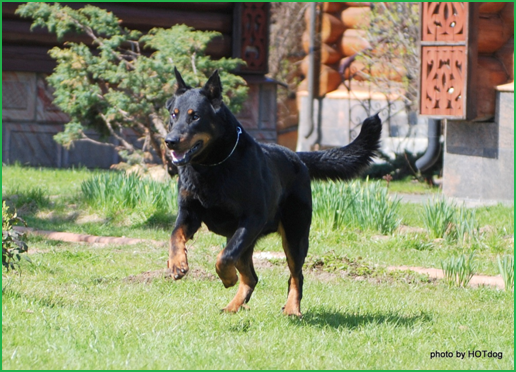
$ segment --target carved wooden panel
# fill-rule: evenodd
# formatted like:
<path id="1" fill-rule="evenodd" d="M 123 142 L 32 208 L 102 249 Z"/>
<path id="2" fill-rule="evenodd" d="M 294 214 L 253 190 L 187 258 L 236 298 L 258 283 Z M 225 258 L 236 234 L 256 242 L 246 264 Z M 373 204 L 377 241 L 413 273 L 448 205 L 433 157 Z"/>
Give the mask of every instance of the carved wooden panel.
<path id="1" fill-rule="evenodd" d="M 467 29 L 466 30 L 468 10 L 467 3 L 461 2 L 425 2 L 422 6 L 422 41 L 466 41 L 466 37 Z"/>
<path id="2" fill-rule="evenodd" d="M 267 73 L 268 67 L 267 63 L 268 57 L 268 37 L 269 3 L 261 2 L 241 2 L 236 9 L 237 30 L 235 30 L 235 42 L 240 45 L 235 45 L 234 49 L 236 53 L 235 57 L 238 57 L 246 61 L 247 65 L 240 68 L 241 72 Z"/>
<path id="3" fill-rule="evenodd" d="M 421 4 L 421 39 L 420 114 L 432 117 L 460 119 L 471 119 L 475 97 L 474 87 L 475 83 L 472 74 L 473 70 L 476 66 L 476 33 L 470 25 L 472 20 L 476 15 L 474 4 L 465 2 L 426 2 Z"/>
<path id="4" fill-rule="evenodd" d="M 464 111 L 465 82 L 466 52 L 464 46 L 437 47 L 435 46 L 422 46 L 422 53 L 421 80 L 421 112 L 435 115 L 458 116 L 462 115 Z"/>

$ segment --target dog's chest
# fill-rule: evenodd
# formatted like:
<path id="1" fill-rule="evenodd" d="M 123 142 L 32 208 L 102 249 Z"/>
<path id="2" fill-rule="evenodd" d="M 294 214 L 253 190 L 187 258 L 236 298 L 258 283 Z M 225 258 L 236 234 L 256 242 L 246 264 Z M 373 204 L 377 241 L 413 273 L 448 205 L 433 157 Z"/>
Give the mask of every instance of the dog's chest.
<path id="1" fill-rule="evenodd" d="M 181 192 L 190 199 L 196 200 L 207 210 L 222 208 L 231 204 L 231 184 L 219 177 L 213 177 L 205 176 L 194 173 L 190 173 L 184 172 L 181 176 Z"/>

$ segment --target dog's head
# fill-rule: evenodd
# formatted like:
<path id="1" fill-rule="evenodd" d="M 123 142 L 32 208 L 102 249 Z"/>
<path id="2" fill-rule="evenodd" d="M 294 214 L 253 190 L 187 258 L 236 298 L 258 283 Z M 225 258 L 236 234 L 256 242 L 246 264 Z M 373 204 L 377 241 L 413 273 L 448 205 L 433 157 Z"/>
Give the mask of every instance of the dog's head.
<path id="1" fill-rule="evenodd" d="M 167 108 L 170 114 L 170 121 L 169 132 L 165 138 L 165 143 L 171 152 L 173 163 L 178 166 L 183 166 L 188 164 L 194 159 L 199 157 L 211 143 L 214 139 L 221 135 L 221 129 L 217 122 L 217 111 L 222 107 L 222 87 L 218 72 L 214 72 L 202 88 L 193 89 L 185 83 L 178 71 L 174 69 L 178 86 L 174 96 L 167 101 Z"/>

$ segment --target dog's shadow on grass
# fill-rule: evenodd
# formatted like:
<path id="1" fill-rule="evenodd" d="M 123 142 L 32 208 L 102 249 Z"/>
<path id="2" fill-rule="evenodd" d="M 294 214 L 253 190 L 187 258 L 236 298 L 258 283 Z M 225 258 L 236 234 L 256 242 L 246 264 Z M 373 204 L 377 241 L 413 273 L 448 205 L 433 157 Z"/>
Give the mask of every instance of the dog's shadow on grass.
<path id="1" fill-rule="evenodd" d="M 367 313 L 341 312 L 334 310 L 326 310 L 316 309 L 314 310 L 308 310 L 303 316 L 302 320 L 293 319 L 293 323 L 301 326 L 308 325 L 320 328 L 329 327 L 337 329 L 345 328 L 351 330 L 374 325 L 384 325 L 397 328 L 402 327 L 410 328 L 418 324 L 430 322 L 432 318 L 427 312 L 420 312 L 410 315 L 399 313 L 394 311 Z"/>

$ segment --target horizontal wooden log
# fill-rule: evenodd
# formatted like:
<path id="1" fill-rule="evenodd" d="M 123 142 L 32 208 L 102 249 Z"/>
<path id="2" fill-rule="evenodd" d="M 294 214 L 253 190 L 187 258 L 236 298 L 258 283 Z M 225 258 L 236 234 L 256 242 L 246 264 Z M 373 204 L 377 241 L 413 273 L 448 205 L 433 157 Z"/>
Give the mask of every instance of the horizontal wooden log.
<path id="1" fill-rule="evenodd" d="M 338 71 L 326 65 L 322 65 L 319 77 L 319 96 L 323 96 L 332 91 L 336 90 L 342 81 L 341 77 Z M 308 84 L 307 79 L 304 79 L 300 84 L 298 88 L 299 91 L 307 90 Z"/>
<path id="2" fill-rule="evenodd" d="M 122 25 L 126 27 L 146 31 L 154 27 L 159 27 L 168 28 L 176 24 L 184 24 L 199 30 L 204 30 L 217 31 L 226 34 L 231 34 L 233 30 L 233 13 L 231 9 L 224 8 L 219 11 L 198 11 L 198 7 L 197 3 L 193 6 L 189 2 L 189 9 L 183 6 L 179 8 L 168 8 L 154 7 L 153 3 L 145 3 L 147 6 L 136 6 L 132 3 L 94 3 L 95 6 L 111 11 L 122 20 Z M 14 12 L 21 3 L 3 3 L 2 10 L 3 18 L 20 19 Z M 75 9 L 79 9 L 90 3 L 61 3 Z"/>
<path id="3" fill-rule="evenodd" d="M 135 2 L 130 4 L 131 6 L 148 8 L 150 5 L 154 8 L 164 8 L 174 10 L 180 10 L 191 11 L 195 5 L 195 12 L 231 12 L 234 8 L 235 2 L 195 2 L 194 5 L 190 2 L 151 2 L 153 3 L 145 2 Z"/>
<path id="4" fill-rule="evenodd" d="M 8 19 L 2 21 L 2 41 L 13 44 L 15 43 L 20 44 L 43 45 L 51 47 L 52 46 L 61 45 L 64 41 L 68 41 L 78 43 L 84 43 L 91 46 L 91 38 L 90 38 L 83 34 L 69 33 L 59 42 L 55 34 L 49 32 L 45 29 L 38 27 L 32 30 L 30 28 L 31 22 L 27 20 Z"/>
<path id="5" fill-rule="evenodd" d="M 344 4 L 343 2 L 324 2 L 323 5 L 323 11 L 327 13 L 334 13 L 338 12 L 343 8 Z"/>
<path id="6" fill-rule="evenodd" d="M 340 50 L 336 49 L 331 46 L 327 44 L 323 43 L 321 46 L 321 63 L 326 64 L 333 64 L 339 61 L 342 56 Z M 307 54 L 309 51 L 309 35 L 307 31 L 305 31 L 302 36 L 302 41 L 303 49 Z"/>
<path id="7" fill-rule="evenodd" d="M 349 65 L 349 67 L 345 68 L 343 77 L 348 80 L 351 79 L 359 81 L 364 81 L 369 73 L 368 69 L 366 67 L 362 62 L 354 60 L 349 64 L 349 60 L 355 57 L 346 57 L 341 60 L 340 65 Z"/>
<path id="8" fill-rule="evenodd" d="M 23 20 L 8 19 L 3 21 L 2 28 L 2 40 L 3 44 L 22 45 L 45 46 L 49 49 L 54 46 L 60 46 L 65 41 L 80 43 L 91 45 L 91 39 L 85 35 L 71 33 L 67 34 L 61 42 L 57 40 L 56 35 L 48 32 L 44 29 L 39 27 L 30 31 L 31 22 Z M 205 53 L 216 59 L 227 57 L 231 57 L 232 53 L 232 39 L 230 35 L 223 35 L 213 39 L 208 45 Z"/>
<path id="9" fill-rule="evenodd" d="M 495 113 L 496 101 L 496 96 L 495 87 L 507 82 L 509 78 L 502 63 L 498 59 L 491 57 L 479 56 L 478 61 L 478 65 L 476 74 L 477 88 L 477 119 L 483 119 L 492 117 Z"/>
<path id="10" fill-rule="evenodd" d="M 55 66 L 55 62 L 48 54 L 48 48 L 40 46 L 3 45 L 2 50 L 2 71 L 34 72 L 47 73 L 52 73 Z"/>
<path id="11" fill-rule="evenodd" d="M 344 70 L 344 77 L 347 79 L 351 79 L 359 81 L 368 80 L 371 78 L 375 78 L 386 79 L 392 81 L 401 82 L 403 78 L 406 74 L 406 70 L 400 61 L 393 61 L 388 66 L 380 63 L 372 65 L 370 68 L 361 61 L 354 60 L 349 67 Z M 340 65 L 344 65 L 348 59 L 353 57 L 347 57 L 341 60 Z"/>
<path id="12" fill-rule="evenodd" d="M 500 16 L 496 14 L 481 14 L 478 23 L 478 53 L 493 53 L 502 47 L 513 34 L 513 29 L 509 28 L 508 24 L 504 22 Z"/>
<path id="13" fill-rule="evenodd" d="M 327 13 L 323 13 L 321 19 L 321 39 L 323 43 L 331 44 L 337 41 L 337 40 L 342 34 L 344 30 L 344 26 L 340 20 L 336 17 L 332 15 Z M 310 28 L 310 14 L 311 8 L 307 8 L 305 12 L 305 16 L 306 30 L 308 31 Z"/>
<path id="14" fill-rule="evenodd" d="M 300 63 L 300 70 L 303 75 L 306 76 L 308 75 L 309 65 L 309 57 L 307 56 L 301 60 Z M 336 66 L 336 63 L 329 64 L 327 63 L 320 63 L 319 68 L 320 69 L 325 65 L 333 68 L 333 66 Z"/>
<path id="15" fill-rule="evenodd" d="M 340 38 L 344 31 L 344 26 L 341 21 L 337 18 L 329 14 L 324 13 L 322 18 L 321 31 L 321 36 L 322 42 L 330 44 L 337 41 Z"/>
<path id="16" fill-rule="evenodd" d="M 504 7 L 506 4 L 506 2 L 484 2 L 480 4 L 479 8 L 479 12 L 482 13 L 497 13 L 501 11 Z"/>
<path id="17" fill-rule="evenodd" d="M 349 7 L 370 7 L 372 3 L 370 2 L 344 2 L 345 5 Z"/>
<path id="18" fill-rule="evenodd" d="M 365 31 L 352 29 L 347 29 L 343 34 L 340 45 L 341 51 L 344 56 L 350 56 L 366 48 L 369 48 L 370 46 L 369 42 L 365 38 Z"/>
<path id="19" fill-rule="evenodd" d="M 371 9 L 368 7 L 349 7 L 341 12 L 341 20 L 346 28 L 358 28 L 363 26 L 367 26 L 370 22 L 370 17 Z"/>

